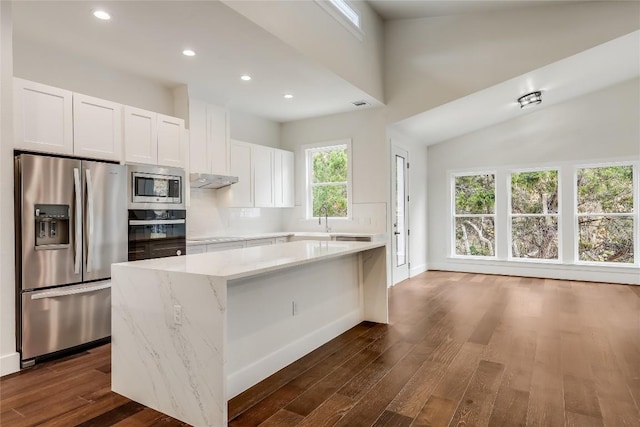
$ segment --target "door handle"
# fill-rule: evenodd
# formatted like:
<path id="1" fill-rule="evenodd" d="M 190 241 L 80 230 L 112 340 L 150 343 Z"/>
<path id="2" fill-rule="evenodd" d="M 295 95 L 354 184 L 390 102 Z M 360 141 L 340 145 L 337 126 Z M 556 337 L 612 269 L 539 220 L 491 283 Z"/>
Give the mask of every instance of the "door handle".
<path id="1" fill-rule="evenodd" d="M 87 243 L 87 248 L 86 271 L 91 272 L 93 262 L 93 258 L 94 216 L 94 208 L 93 189 L 91 173 L 90 169 L 86 169 L 87 199 L 87 226 L 88 230 Z"/>
<path id="2" fill-rule="evenodd" d="M 75 275 L 80 273 L 80 259 L 82 252 L 81 241 L 80 237 L 81 223 L 81 193 L 80 176 L 80 172 L 78 168 L 74 168 L 74 175 L 75 197 L 76 208 L 75 217 L 75 230 L 74 234 L 75 238 L 75 247 L 74 270 Z"/>
<path id="3" fill-rule="evenodd" d="M 87 293 L 109 288 L 111 287 L 111 283 L 101 285 L 79 288 L 68 290 L 59 290 L 46 292 L 42 292 L 32 295 L 31 298 L 33 300 L 66 296 Z"/>
<path id="4" fill-rule="evenodd" d="M 395 230 L 394 235 L 400 235 L 401 233 L 396 231 Z"/>

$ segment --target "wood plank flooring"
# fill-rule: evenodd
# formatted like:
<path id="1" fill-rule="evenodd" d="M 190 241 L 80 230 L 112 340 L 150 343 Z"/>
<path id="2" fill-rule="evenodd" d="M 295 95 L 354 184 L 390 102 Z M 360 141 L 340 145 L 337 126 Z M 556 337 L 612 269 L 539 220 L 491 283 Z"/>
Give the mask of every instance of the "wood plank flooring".
<path id="1" fill-rule="evenodd" d="M 390 325 L 362 323 L 229 401 L 229 426 L 493 426 L 640 426 L 640 287 L 618 285 L 446 272 L 429 272 L 399 284 L 390 290 Z M 0 426 L 179 426 L 185 424 L 110 392 L 110 345 L 105 345 L 0 379 Z"/>

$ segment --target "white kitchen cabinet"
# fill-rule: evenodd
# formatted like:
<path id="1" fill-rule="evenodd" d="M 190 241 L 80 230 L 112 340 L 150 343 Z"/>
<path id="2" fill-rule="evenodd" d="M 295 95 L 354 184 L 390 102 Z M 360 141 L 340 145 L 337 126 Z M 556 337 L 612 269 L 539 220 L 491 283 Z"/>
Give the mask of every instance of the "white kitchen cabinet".
<path id="1" fill-rule="evenodd" d="M 176 167 L 184 167 L 183 144 L 184 120 L 133 107 L 124 106 L 124 131 L 125 161 L 131 162 Z"/>
<path id="2" fill-rule="evenodd" d="M 157 114 L 153 112 L 129 106 L 124 106 L 124 131 L 125 161 L 130 162 L 153 164 L 157 164 L 157 133 L 156 118 Z"/>
<path id="3" fill-rule="evenodd" d="M 268 239 L 255 239 L 246 241 L 246 247 L 254 247 L 271 245 L 275 244 L 275 239 L 271 238 L 266 238 Z"/>
<path id="4" fill-rule="evenodd" d="M 78 156 L 107 160 L 121 161 L 122 157 L 122 105 L 90 96 L 73 93 L 73 153 Z"/>
<path id="5" fill-rule="evenodd" d="M 274 148 L 257 145 L 252 145 L 253 176 L 254 184 L 254 199 L 255 207 L 274 207 L 275 203 L 274 188 Z"/>
<path id="6" fill-rule="evenodd" d="M 186 248 L 186 252 L 188 255 L 191 254 L 196 254 L 203 253 L 207 252 L 207 245 L 205 244 L 200 244 L 198 245 L 187 245 Z"/>
<path id="7" fill-rule="evenodd" d="M 15 148 L 51 153 L 73 155 L 73 120 L 72 99 L 73 95 L 71 91 L 61 89 L 21 79 L 14 78 L 14 120 Z"/>
<path id="8" fill-rule="evenodd" d="M 229 197 L 229 207 L 254 207 L 254 201 L 253 175 L 252 162 L 252 144 L 239 141 L 231 140 L 229 146 L 229 151 L 230 175 L 239 177 L 238 183 L 228 187 Z"/>
<path id="9" fill-rule="evenodd" d="M 183 168 L 184 166 L 183 145 L 184 121 L 181 119 L 161 114 L 157 114 L 157 164 L 163 166 Z"/>
<path id="10" fill-rule="evenodd" d="M 207 252 L 214 252 L 226 250 L 244 248 L 245 246 L 245 241 L 234 241 L 236 242 L 231 242 L 215 243 L 207 244 Z"/>
<path id="11" fill-rule="evenodd" d="M 294 207 L 294 153 L 289 151 L 276 149 L 274 153 L 274 185 L 275 207 Z"/>
<path id="12" fill-rule="evenodd" d="M 194 98 L 189 98 L 189 121 L 190 139 L 189 144 L 190 172 L 199 173 L 225 175 L 229 175 L 229 131 L 227 110 L 221 107 L 209 104 Z"/>

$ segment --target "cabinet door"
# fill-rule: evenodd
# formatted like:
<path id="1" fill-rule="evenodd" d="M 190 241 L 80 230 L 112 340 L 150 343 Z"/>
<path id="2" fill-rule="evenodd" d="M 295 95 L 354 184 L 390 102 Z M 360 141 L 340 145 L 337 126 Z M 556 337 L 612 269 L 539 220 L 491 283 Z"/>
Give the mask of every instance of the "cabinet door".
<path id="1" fill-rule="evenodd" d="M 229 135 L 228 116 L 227 112 L 224 108 L 212 105 L 207 105 L 207 121 L 209 156 L 210 167 L 213 174 L 225 175 L 229 175 Z"/>
<path id="2" fill-rule="evenodd" d="M 254 171 L 255 207 L 274 207 L 275 203 L 274 190 L 274 148 L 257 145 L 252 145 L 253 153 L 252 158 Z"/>
<path id="3" fill-rule="evenodd" d="M 211 173 L 210 158 L 211 154 L 209 149 L 208 134 L 208 126 L 207 107 L 204 102 L 190 97 L 189 101 L 189 168 L 191 173 Z"/>
<path id="4" fill-rule="evenodd" d="M 251 144 L 232 140 L 229 145 L 230 149 L 230 174 L 239 178 L 239 182 L 227 188 L 230 196 L 229 203 L 230 207 L 254 207 L 253 186 L 252 159 L 252 153 Z"/>
<path id="5" fill-rule="evenodd" d="M 186 248 L 186 253 L 188 254 L 192 254 L 205 253 L 207 250 L 207 245 L 205 244 L 202 244 L 198 245 L 187 245 Z"/>
<path id="6" fill-rule="evenodd" d="M 128 106 L 124 106 L 124 137 L 125 159 L 127 162 L 131 162 L 151 164 L 157 164 L 158 158 L 158 151 L 156 118 L 157 113 Z"/>
<path id="7" fill-rule="evenodd" d="M 254 240 L 248 240 L 246 243 L 246 247 L 251 247 L 264 246 L 271 245 L 275 244 L 275 239 L 256 239 Z"/>
<path id="8" fill-rule="evenodd" d="M 184 128 L 184 121 L 181 119 L 160 114 L 157 114 L 157 145 L 158 165 L 174 167 L 184 168 L 183 140 Z"/>
<path id="9" fill-rule="evenodd" d="M 21 79 L 14 78 L 14 106 L 15 148 L 51 153 L 73 155 L 73 141 L 72 92 Z"/>
<path id="10" fill-rule="evenodd" d="M 244 248 L 245 246 L 245 241 L 237 241 L 235 242 L 217 243 L 207 244 L 207 252 L 216 252 L 226 250 Z"/>
<path id="11" fill-rule="evenodd" d="M 122 105 L 80 94 L 73 94 L 73 117 L 74 139 L 74 154 L 78 156 L 107 160 L 121 161 L 122 155 Z"/>
<path id="12" fill-rule="evenodd" d="M 274 169 L 274 183 L 275 205 L 277 207 L 294 207 L 294 156 L 293 152 L 282 150 L 275 150 Z"/>

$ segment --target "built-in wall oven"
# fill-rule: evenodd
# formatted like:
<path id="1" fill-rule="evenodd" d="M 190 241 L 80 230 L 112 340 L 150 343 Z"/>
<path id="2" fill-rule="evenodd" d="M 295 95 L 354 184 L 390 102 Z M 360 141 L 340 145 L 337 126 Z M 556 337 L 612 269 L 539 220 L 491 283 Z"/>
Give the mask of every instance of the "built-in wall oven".
<path id="1" fill-rule="evenodd" d="M 186 216 L 184 196 L 184 186 L 185 182 L 183 169 L 142 165 L 127 165 L 128 186 L 128 260 L 132 261 L 182 255 L 186 253 Z"/>

